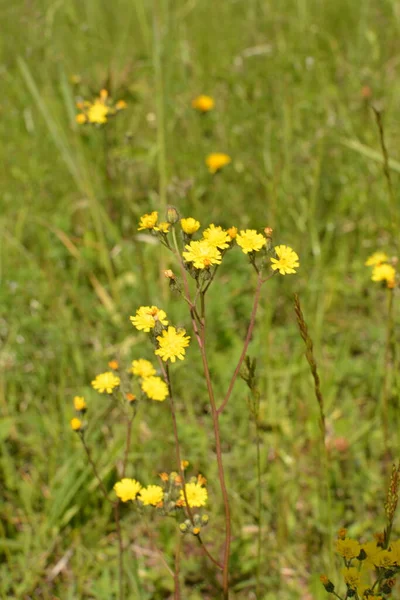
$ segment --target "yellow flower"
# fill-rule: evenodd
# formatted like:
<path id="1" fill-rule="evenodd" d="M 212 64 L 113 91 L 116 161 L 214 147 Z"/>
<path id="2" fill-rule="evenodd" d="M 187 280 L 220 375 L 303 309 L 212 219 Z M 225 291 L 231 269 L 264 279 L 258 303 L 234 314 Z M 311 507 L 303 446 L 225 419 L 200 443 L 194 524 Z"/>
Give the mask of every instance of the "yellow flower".
<path id="1" fill-rule="evenodd" d="M 153 213 L 148 214 L 144 214 L 140 219 L 138 230 L 153 229 L 155 227 L 158 217 L 158 212 L 156 211 L 151 212 Z"/>
<path id="2" fill-rule="evenodd" d="M 161 336 L 156 337 L 160 347 L 155 351 L 155 354 L 161 357 L 166 362 L 169 358 L 173 364 L 177 358 L 183 361 L 185 353 L 185 349 L 189 344 L 190 336 L 185 336 L 186 331 L 184 329 L 178 330 L 175 327 L 169 326 L 168 329 L 163 331 Z"/>
<path id="3" fill-rule="evenodd" d="M 213 98 L 207 95 L 199 95 L 199 96 L 193 99 L 192 102 L 192 107 L 197 110 L 203 113 L 208 112 L 214 108 L 215 103 Z"/>
<path id="4" fill-rule="evenodd" d="M 82 421 L 76 417 L 71 419 L 70 423 L 72 430 L 77 432 L 81 430 L 82 428 Z"/>
<path id="5" fill-rule="evenodd" d="M 163 233 L 168 233 L 170 225 L 170 223 L 166 222 L 162 222 L 155 226 L 154 225 L 154 230 L 157 231 L 159 231 Z"/>
<path id="6" fill-rule="evenodd" d="M 155 485 L 149 485 L 145 488 L 142 488 L 139 495 L 139 498 L 144 506 L 149 505 L 156 506 L 163 502 L 162 501 L 164 496 L 164 492 L 161 486 Z"/>
<path id="7" fill-rule="evenodd" d="M 107 116 L 110 112 L 110 108 L 104 104 L 101 100 L 97 100 L 89 107 L 87 115 L 88 120 L 90 123 L 103 124 L 107 122 Z"/>
<path id="8" fill-rule="evenodd" d="M 124 478 L 118 482 L 114 485 L 114 489 L 117 496 L 119 498 L 124 502 L 135 499 L 142 487 L 140 483 L 134 479 Z"/>
<path id="9" fill-rule="evenodd" d="M 84 113 L 80 113 L 76 115 L 75 119 L 78 124 L 82 124 L 86 123 L 87 119 L 87 118 Z"/>
<path id="10" fill-rule="evenodd" d="M 151 377 L 149 376 L 155 375 L 156 371 L 150 361 L 144 359 L 132 360 L 132 368 L 131 370 L 133 374 L 142 378 Z"/>
<path id="11" fill-rule="evenodd" d="M 375 266 L 388 261 L 388 256 L 384 253 L 385 252 L 377 251 L 370 256 L 365 263 L 366 266 Z"/>
<path id="12" fill-rule="evenodd" d="M 159 377 L 155 376 L 149 376 L 142 380 L 141 387 L 143 391 L 150 399 L 158 401 L 164 401 L 168 394 L 168 387 L 166 383 Z"/>
<path id="13" fill-rule="evenodd" d="M 166 318 L 166 313 L 162 310 L 155 306 L 143 306 L 136 310 L 136 316 L 131 316 L 130 320 L 133 326 L 139 330 L 143 330 L 144 332 L 148 332 L 155 327 L 157 321 L 164 325 L 168 325 L 168 322 Z"/>
<path id="14" fill-rule="evenodd" d="M 91 383 L 92 387 L 100 393 L 106 393 L 111 394 L 114 388 L 118 387 L 120 383 L 120 378 L 116 376 L 111 372 L 106 372 L 96 376 L 96 377 Z"/>
<path id="15" fill-rule="evenodd" d="M 117 101 L 115 107 L 117 111 L 122 110 L 127 108 L 127 104 L 124 100 L 121 100 Z"/>
<path id="16" fill-rule="evenodd" d="M 182 229 L 187 235 L 191 235 L 195 233 L 200 227 L 200 222 L 191 217 L 187 218 L 182 218 L 180 221 Z"/>
<path id="17" fill-rule="evenodd" d="M 237 244 L 241 247 L 243 252 L 247 254 L 251 252 L 255 252 L 261 250 L 266 243 L 266 239 L 262 234 L 258 234 L 256 230 L 245 229 L 247 230 L 241 230 L 236 239 Z"/>
<path id="18" fill-rule="evenodd" d="M 215 173 L 231 162 L 231 158 L 229 155 L 222 153 L 210 153 L 206 158 L 206 164 L 210 173 L 214 174 Z"/>
<path id="19" fill-rule="evenodd" d="M 227 232 L 231 239 L 235 239 L 237 236 L 238 229 L 234 226 L 231 226 L 227 231 Z"/>
<path id="20" fill-rule="evenodd" d="M 229 243 L 226 243 L 231 241 L 230 235 L 224 230 L 220 226 L 214 227 L 216 226 L 212 224 L 203 232 L 203 236 L 207 241 L 210 245 L 220 249 L 224 249 L 229 247 Z"/>
<path id="21" fill-rule="evenodd" d="M 299 268 L 299 258 L 296 252 L 293 251 L 293 249 L 285 245 L 275 246 L 275 252 L 279 259 L 271 258 L 272 265 L 271 266 L 273 270 L 279 270 L 279 273 L 283 275 L 287 274 L 296 273 L 295 268 Z"/>
<path id="22" fill-rule="evenodd" d="M 221 264 L 221 255 L 218 249 L 210 244 L 207 240 L 202 240 L 200 241 L 193 241 L 188 245 L 185 246 L 186 250 L 182 254 L 186 262 L 192 262 L 195 268 L 202 269 L 207 268 L 213 264 Z"/>
<path id="23" fill-rule="evenodd" d="M 109 360 L 108 365 L 109 367 L 114 370 L 118 370 L 119 368 L 119 364 L 117 360 L 114 359 L 110 361 Z"/>
<path id="24" fill-rule="evenodd" d="M 345 539 L 338 539 L 336 542 L 336 550 L 338 554 L 342 556 L 347 560 L 358 557 L 360 553 L 361 549 L 359 542 L 352 539 L 349 538 Z"/>
<path id="25" fill-rule="evenodd" d="M 378 564 L 379 555 L 382 550 L 381 546 L 377 546 L 376 541 L 372 541 L 361 545 L 361 549 L 366 553 L 366 559 L 363 561 L 365 565 L 372 569 Z"/>
<path id="26" fill-rule="evenodd" d="M 358 568 L 353 567 L 349 567 L 351 568 L 346 568 L 342 570 L 342 572 L 344 579 L 345 583 L 352 589 L 356 589 L 360 583 L 361 577 L 360 570 L 359 572 Z"/>
<path id="27" fill-rule="evenodd" d="M 75 410 L 79 412 L 81 411 L 85 411 L 87 409 L 87 405 L 84 399 L 84 397 L 75 396 L 73 400 Z"/>
<path id="28" fill-rule="evenodd" d="M 393 266 L 386 264 L 379 264 L 373 268 L 371 280 L 376 282 L 385 281 L 389 284 L 393 283 L 395 280 L 396 272 Z"/>
<path id="29" fill-rule="evenodd" d="M 197 483 L 187 483 L 185 486 L 186 494 L 189 507 L 198 507 L 205 506 L 207 501 L 208 497 L 207 489 Z M 180 501 L 183 506 L 185 506 L 185 497 L 184 492 L 182 489 L 180 492 Z"/>
<path id="30" fill-rule="evenodd" d="M 387 568 L 391 567 L 395 564 L 397 559 L 397 555 L 389 550 L 385 550 L 381 549 L 381 551 L 376 557 L 377 562 L 376 566 Z"/>
<path id="31" fill-rule="evenodd" d="M 400 540 L 397 540 L 392 542 L 390 548 L 393 556 L 393 560 L 396 564 L 400 566 Z"/>

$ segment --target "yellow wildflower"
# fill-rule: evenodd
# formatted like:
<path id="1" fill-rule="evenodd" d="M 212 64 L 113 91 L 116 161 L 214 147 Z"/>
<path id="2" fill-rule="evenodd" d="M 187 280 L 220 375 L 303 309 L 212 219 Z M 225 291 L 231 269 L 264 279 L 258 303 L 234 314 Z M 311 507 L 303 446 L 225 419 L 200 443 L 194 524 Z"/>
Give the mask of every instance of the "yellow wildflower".
<path id="1" fill-rule="evenodd" d="M 168 386 L 160 377 L 156 376 L 149 376 L 142 380 L 141 387 L 143 391 L 150 399 L 158 401 L 164 401 L 168 394 Z"/>
<path id="2" fill-rule="evenodd" d="M 110 112 L 110 108 L 101 100 L 97 100 L 89 107 L 88 111 L 87 116 L 89 123 L 99 124 L 103 124 L 107 122 L 107 116 Z"/>
<path id="3" fill-rule="evenodd" d="M 222 153 L 212 153 L 207 156 L 205 163 L 206 162 L 209 172 L 213 174 L 215 173 L 231 162 L 231 158 L 229 155 Z"/>
<path id="4" fill-rule="evenodd" d="M 230 236 L 227 231 L 223 230 L 222 227 L 212 224 L 203 232 L 203 236 L 211 246 L 213 246 L 219 249 L 224 249 L 229 247 L 229 243 L 231 240 Z"/>
<path id="5" fill-rule="evenodd" d="M 136 315 L 129 318 L 133 326 L 139 330 L 143 330 L 144 332 L 148 332 L 155 327 L 157 321 L 164 325 L 168 325 L 168 322 L 166 318 L 166 313 L 162 310 L 155 306 L 143 306 L 136 310 Z"/>
<path id="6" fill-rule="evenodd" d="M 237 244 L 241 247 L 243 252 L 247 254 L 251 252 L 255 252 L 261 250 L 266 243 L 266 240 L 264 236 L 260 234 L 255 230 L 245 229 L 247 230 L 241 230 L 236 239 Z"/>
<path id="7" fill-rule="evenodd" d="M 87 405 L 84 399 L 84 397 L 75 396 L 73 400 L 75 410 L 79 412 L 82 412 L 86 410 L 87 409 Z"/>
<path id="8" fill-rule="evenodd" d="M 164 496 L 164 492 L 161 486 L 155 485 L 149 485 L 145 488 L 142 488 L 139 494 L 139 498 L 143 505 L 149 505 L 156 506 L 163 502 L 162 501 Z"/>
<path id="9" fill-rule="evenodd" d="M 207 95 L 200 95 L 198 96 L 192 100 L 192 107 L 200 112 L 204 113 L 210 111 L 214 108 L 215 104 L 215 103 L 213 98 Z"/>
<path id="10" fill-rule="evenodd" d="M 155 375 L 156 371 L 150 361 L 144 359 L 132 360 L 132 366 L 131 370 L 133 374 L 142 378 L 151 377 L 149 376 Z"/>
<path id="11" fill-rule="evenodd" d="M 119 498 L 124 502 L 135 499 L 142 487 L 140 483 L 134 479 L 124 478 L 118 482 L 114 485 L 114 489 L 117 496 Z"/>
<path id="12" fill-rule="evenodd" d="M 200 227 L 200 222 L 191 217 L 187 218 L 181 218 L 180 222 L 182 229 L 187 235 L 191 235 L 195 233 Z"/>
<path id="13" fill-rule="evenodd" d="M 354 567 L 350 567 L 348 568 L 344 568 L 342 571 L 345 583 L 347 584 L 349 588 L 354 589 L 356 589 L 360 583 L 361 577 L 361 575 L 359 569 Z"/>
<path id="14" fill-rule="evenodd" d="M 397 559 L 397 555 L 389 550 L 383 550 L 382 548 L 378 555 L 376 556 L 377 564 L 376 566 L 387 568 L 386 569 L 391 567 L 395 564 Z"/>
<path id="15" fill-rule="evenodd" d="M 169 228 L 171 224 L 167 222 L 160 222 L 158 225 L 154 226 L 154 230 L 157 231 L 159 231 L 163 233 L 168 233 L 169 229 Z"/>
<path id="16" fill-rule="evenodd" d="M 200 507 L 205 506 L 208 498 L 208 493 L 206 488 L 197 483 L 186 483 L 185 488 L 186 494 L 189 507 Z M 180 489 L 180 502 L 182 506 L 185 506 L 185 498 L 184 491 Z"/>
<path id="17" fill-rule="evenodd" d="M 192 530 L 193 535 L 199 535 L 201 530 L 199 527 L 194 527 Z"/>
<path id="18" fill-rule="evenodd" d="M 76 115 L 75 119 L 78 124 L 82 124 L 86 123 L 87 119 L 87 118 L 84 113 L 80 113 Z"/>
<path id="19" fill-rule="evenodd" d="M 136 400 L 136 396 L 135 395 L 131 393 L 127 393 L 126 396 L 126 398 L 130 404 Z"/>
<path id="20" fill-rule="evenodd" d="M 138 229 L 139 231 L 147 229 L 154 229 L 155 226 L 157 222 L 158 216 L 158 212 L 156 211 L 152 211 L 154 212 L 148 214 L 144 214 L 140 219 L 139 225 Z"/>
<path id="21" fill-rule="evenodd" d="M 400 565 L 400 540 L 396 540 L 391 543 L 390 548 L 393 556 L 393 560 L 399 567 Z"/>
<path id="22" fill-rule="evenodd" d="M 376 266 L 388 261 L 388 257 L 384 252 L 378 251 L 369 256 L 365 263 L 366 266 Z"/>
<path id="23" fill-rule="evenodd" d="M 342 540 L 344 540 L 346 538 L 347 530 L 346 528 L 340 528 L 337 533 L 337 537 Z"/>
<path id="24" fill-rule="evenodd" d="M 114 370 L 118 370 L 119 369 L 119 365 L 118 361 L 114 359 L 114 360 L 109 361 L 108 364 L 109 367 Z"/>
<path id="25" fill-rule="evenodd" d="M 76 417 L 71 419 L 70 423 L 72 430 L 77 432 L 81 430 L 82 428 L 82 421 Z"/>
<path id="26" fill-rule="evenodd" d="M 336 542 L 336 549 L 337 553 L 344 557 L 346 560 L 350 560 L 359 556 L 361 549 L 359 542 L 349 538 L 344 539 L 338 539 Z"/>
<path id="27" fill-rule="evenodd" d="M 361 549 L 366 553 L 366 559 L 363 561 L 365 565 L 372 569 L 378 564 L 379 559 L 379 555 L 383 548 L 377 545 L 376 541 L 372 541 L 361 545 Z"/>
<path id="28" fill-rule="evenodd" d="M 393 266 L 386 264 L 378 264 L 373 268 L 371 280 L 376 282 L 385 281 L 389 284 L 395 281 L 396 272 Z"/>
<path id="29" fill-rule="evenodd" d="M 124 100 L 121 100 L 117 101 L 115 107 L 117 111 L 122 110 L 127 108 L 127 104 Z"/>
<path id="30" fill-rule="evenodd" d="M 175 327 L 169 326 L 168 329 L 163 331 L 161 336 L 156 337 L 160 347 L 155 351 L 155 354 L 161 357 L 166 362 L 169 358 L 173 364 L 177 358 L 183 361 L 185 353 L 185 349 L 189 344 L 190 336 L 185 336 L 186 332 L 184 329 L 178 330 Z"/>
<path id="31" fill-rule="evenodd" d="M 111 394 L 115 388 L 119 386 L 120 382 L 120 378 L 116 376 L 111 372 L 106 372 L 96 376 L 96 377 L 91 383 L 93 388 L 100 393 L 106 393 Z"/>
<path id="32" fill-rule="evenodd" d="M 233 226 L 227 230 L 227 232 L 231 239 L 235 239 L 237 235 L 238 230 L 237 227 Z"/>
<path id="33" fill-rule="evenodd" d="M 271 266 L 273 270 L 279 270 L 279 273 L 283 275 L 287 274 L 296 273 L 295 268 L 299 268 L 299 258 L 296 252 L 292 251 L 294 250 L 288 246 L 285 245 L 275 246 L 275 252 L 278 258 L 271 258 L 272 265 Z"/>
<path id="34" fill-rule="evenodd" d="M 182 254 L 186 262 L 192 262 L 195 268 L 200 269 L 204 269 L 209 267 L 214 264 L 221 264 L 221 254 L 217 248 L 209 243 L 208 240 L 201 240 L 199 241 L 193 241 L 188 245 L 185 246 L 186 250 Z"/>

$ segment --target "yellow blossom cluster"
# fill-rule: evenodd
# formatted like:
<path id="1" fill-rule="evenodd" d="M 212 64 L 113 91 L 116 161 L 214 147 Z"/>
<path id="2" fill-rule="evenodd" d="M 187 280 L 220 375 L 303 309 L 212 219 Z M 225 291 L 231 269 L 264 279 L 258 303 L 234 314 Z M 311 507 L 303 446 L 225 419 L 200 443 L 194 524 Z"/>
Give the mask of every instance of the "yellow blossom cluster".
<path id="1" fill-rule="evenodd" d="M 390 264 L 388 255 L 381 251 L 377 251 L 368 258 L 365 263 L 366 266 L 372 267 L 372 271 L 371 280 L 375 282 L 385 282 L 387 287 L 391 289 L 396 286 L 396 270 L 392 263 Z"/>
<path id="2" fill-rule="evenodd" d="M 81 125 L 85 124 L 102 125 L 106 123 L 109 118 L 118 112 L 125 109 L 127 106 L 126 101 L 120 100 L 114 104 L 109 97 L 108 90 L 102 89 L 99 94 L 99 96 L 92 101 L 86 101 L 86 100 L 77 102 L 77 107 L 81 112 L 76 115 L 76 122 Z"/>

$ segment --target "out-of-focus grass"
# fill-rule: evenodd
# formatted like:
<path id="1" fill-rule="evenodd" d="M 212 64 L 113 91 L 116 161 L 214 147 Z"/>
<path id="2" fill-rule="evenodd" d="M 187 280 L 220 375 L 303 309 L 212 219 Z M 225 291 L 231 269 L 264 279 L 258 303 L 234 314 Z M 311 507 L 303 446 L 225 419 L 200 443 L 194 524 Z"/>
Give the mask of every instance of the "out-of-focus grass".
<path id="1" fill-rule="evenodd" d="M 361 88 L 370 86 L 374 103 L 385 109 L 385 127 L 390 156 L 398 161 L 400 83 L 398 77 L 400 13 L 395 1 L 307 0 L 220 2 L 201 0 L 168 2 L 73 0 L 66 3 L 44 0 L 33 3 L 15 2 L 0 10 L 5 23 L 0 65 L 3 94 L 0 103 L 2 206 L 0 247 L 1 291 L 0 480 L 2 489 L 0 590 L 2 598 L 116 598 L 116 547 L 111 517 L 69 424 L 73 394 L 85 394 L 91 407 L 88 439 L 108 488 L 113 485 L 124 439 L 124 424 L 105 417 L 108 402 L 89 389 L 90 380 L 117 354 L 128 360 L 151 354 L 145 338 L 131 328 L 128 318 L 141 303 L 162 304 L 175 319 L 186 324 L 184 309 L 160 287 L 159 264 L 170 260 L 159 247 L 136 234 L 138 215 L 159 208 L 159 142 L 156 113 L 164 108 L 167 199 L 186 215 L 227 226 L 274 227 L 275 241 L 291 244 L 302 257 L 298 276 L 272 280 L 266 289 L 250 354 L 257 356 L 262 391 L 264 518 L 263 598 L 324 598 L 317 575 L 327 569 L 328 548 L 321 547 L 326 525 L 317 465 L 319 452 L 318 411 L 292 308 L 293 291 L 300 295 L 315 346 L 322 378 L 330 438 L 334 524 L 350 526 L 356 535 L 380 529 L 384 490 L 383 447 L 379 413 L 384 339 L 385 292 L 371 285 L 362 262 L 375 248 L 396 251 L 376 127 Z M 234 598 L 253 598 L 256 551 L 255 470 L 244 383 L 239 382 L 221 424 L 232 500 L 234 531 L 232 565 Z M 244 258 L 237 253 L 221 269 L 219 289 L 210 290 L 209 327 L 213 372 L 219 394 L 223 392 L 245 331 L 253 288 Z M 179 423 L 184 455 L 209 479 L 211 523 L 205 537 L 212 546 L 222 527 L 214 454 L 204 431 L 210 427 L 205 390 L 195 350 L 188 361 L 173 371 L 179 393 Z M 141 407 L 135 423 L 128 475 L 150 481 L 161 471 L 176 468 L 167 405 Z M 167 598 L 172 584 L 141 524 L 129 510 L 124 510 L 123 528 L 130 541 L 127 562 L 131 598 Z M 128 102 L 128 109 L 103 130 L 83 130 L 74 123 L 75 99 L 95 95 L 102 86 Z M 197 569 L 203 560 L 196 546 L 187 544 L 186 598 L 215 598 L 218 590 L 209 564 Z M 215 177 L 208 175 L 203 158 L 212 150 L 230 153 L 233 164 Z M 216 97 L 216 110 L 203 118 L 190 109 L 191 98 L 202 91 Z M 391 391 L 390 422 L 394 455 L 398 454 L 398 374 Z M 159 37 L 163 98 L 156 98 L 154 30 Z M 173 553 L 173 528 L 159 523 L 158 545 Z M 394 190 L 398 185 L 398 163 L 393 163 Z M 79 86 L 71 83 L 73 73 L 82 77 Z M 341 437 L 349 444 L 341 450 Z"/>

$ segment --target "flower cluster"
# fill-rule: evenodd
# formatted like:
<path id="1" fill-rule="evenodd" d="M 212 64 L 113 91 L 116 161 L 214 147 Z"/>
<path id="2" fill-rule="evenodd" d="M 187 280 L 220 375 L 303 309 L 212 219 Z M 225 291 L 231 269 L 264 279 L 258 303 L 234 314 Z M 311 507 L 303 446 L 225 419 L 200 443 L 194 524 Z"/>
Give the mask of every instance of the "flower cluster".
<path id="1" fill-rule="evenodd" d="M 164 401 L 168 395 L 168 386 L 160 377 L 156 375 L 156 371 L 151 362 L 145 359 L 139 359 L 132 362 L 131 372 L 140 379 L 140 385 L 141 389 L 146 395 L 150 399 L 158 401 Z"/>
<path id="2" fill-rule="evenodd" d="M 80 101 L 76 103 L 77 107 L 81 112 L 76 115 L 76 122 L 81 125 L 85 124 L 102 125 L 106 123 L 108 119 L 127 107 L 126 101 L 120 100 L 114 104 L 110 99 L 107 90 L 103 89 L 99 92 L 99 96 L 92 101 Z"/>
<path id="3" fill-rule="evenodd" d="M 72 430 L 78 432 L 82 432 L 84 428 L 84 424 L 82 419 L 87 409 L 87 405 L 84 397 L 79 396 L 75 396 L 73 399 L 74 408 L 78 416 L 71 419 L 70 424 Z"/>
<path id="4" fill-rule="evenodd" d="M 365 263 L 366 266 L 372 267 L 372 271 L 371 280 L 375 282 L 385 282 L 388 288 L 393 289 L 396 285 L 396 271 L 395 267 L 389 261 L 389 257 L 385 253 L 381 251 L 377 251 L 368 258 Z M 395 262 L 394 260 L 391 262 Z"/>

